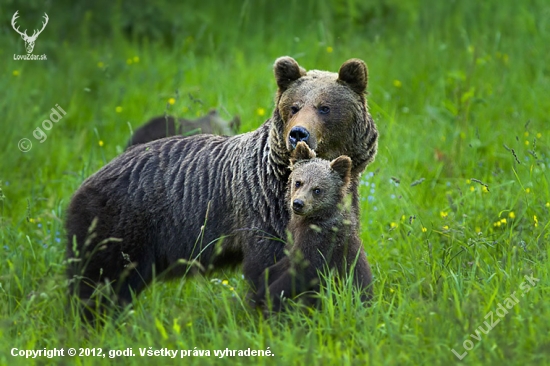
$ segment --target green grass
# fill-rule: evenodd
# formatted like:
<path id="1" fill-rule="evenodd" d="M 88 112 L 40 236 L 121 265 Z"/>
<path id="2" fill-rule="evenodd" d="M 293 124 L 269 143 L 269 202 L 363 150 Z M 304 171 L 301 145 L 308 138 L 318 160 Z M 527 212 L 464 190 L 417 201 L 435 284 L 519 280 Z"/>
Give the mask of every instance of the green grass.
<path id="1" fill-rule="evenodd" d="M 0 158 L 0 365 L 62 363 L 92 364 L 112 362 L 107 358 L 82 357 L 27 360 L 10 356 L 11 349 L 102 348 L 104 352 L 132 348 L 136 356 L 117 360 L 125 364 L 236 364 L 458 364 L 452 349 L 462 354 L 467 339 L 474 345 L 462 362 L 469 364 L 545 364 L 550 356 L 549 264 L 550 178 L 550 53 L 550 4 L 545 1 L 462 1 L 448 2 L 380 0 L 376 2 L 292 1 L 280 6 L 266 0 L 237 2 L 188 1 L 186 6 L 168 2 L 135 6 L 109 1 L 87 3 L 29 1 L 25 6 L 9 1 L 0 6 L 5 25 L 0 29 L 1 153 Z M 266 320 L 243 303 L 247 288 L 239 270 L 154 284 L 136 299 L 133 310 L 99 328 L 83 325 L 66 298 L 64 213 L 72 194 L 88 176 L 122 152 L 131 131 L 151 117 L 166 112 L 191 119 L 217 107 L 225 118 L 240 114 L 243 133 L 259 126 L 271 114 L 276 87 L 272 74 L 272 62 L 281 55 L 294 56 L 304 68 L 336 71 L 345 60 L 358 56 L 369 65 L 369 105 L 380 131 L 379 154 L 364 174 L 361 189 L 361 233 L 375 277 L 375 299 L 370 309 L 354 302 L 350 286 L 325 288 L 321 310 L 295 310 Z M 44 11 L 50 16 L 49 24 L 37 39 L 34 54 L 47 54 L 48 61 L 13 61 L 13 54 L 25 54 L 22 40 L 7 23 L 16 9 L 20 11 L 22 29 L 37 27 Z M 519 301 L 493 329 L 475 341 L 476 329 L 515 291 Z M 138 348 L 211 351 L 212 357 L 142 358 Z M 57 103 L 67 112 L 41 143 L 32 136 Z M 230 357 L 215 359 L 213 349 L 266 350 L 268 346 L 274 357 Z M 541 281 L 522 297 L 520 287 L 530 273 Z M 24 154 L 16 146 L 21 138 L 31 139 L 32 149 Z"/>

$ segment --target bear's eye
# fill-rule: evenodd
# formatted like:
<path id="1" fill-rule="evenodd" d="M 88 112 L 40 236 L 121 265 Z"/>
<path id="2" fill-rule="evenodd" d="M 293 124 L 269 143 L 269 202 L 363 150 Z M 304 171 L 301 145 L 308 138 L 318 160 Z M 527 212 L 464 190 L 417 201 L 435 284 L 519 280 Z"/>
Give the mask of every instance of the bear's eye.
<path id="1" fill-rule="evenodd" d="M 300 181 L 296 181 L 295 183 L 295 187 L 298 188 L 301 186 L 301 182 Z"/>
<path id="2" fill-rule="evenodd" d="M 326 106 L 322 106 L 319 108 L 319 112 L 322 114 L 328 114 L 330 111 L 330 107 Z"/>
<path id="3" fill-rule="evenodd" d="M 296 106 L 292 106 L 290 109 L 292 115 L 296 114 L 297 112 L 298 114 L 299 109 L 300 108 Z"/>
<path id="4" fill-rule="evenodd" d="M 318 195 L 321 194 L 321 190 L 320 188 L 316 188 L 313 190 L 314 194 Z"/>

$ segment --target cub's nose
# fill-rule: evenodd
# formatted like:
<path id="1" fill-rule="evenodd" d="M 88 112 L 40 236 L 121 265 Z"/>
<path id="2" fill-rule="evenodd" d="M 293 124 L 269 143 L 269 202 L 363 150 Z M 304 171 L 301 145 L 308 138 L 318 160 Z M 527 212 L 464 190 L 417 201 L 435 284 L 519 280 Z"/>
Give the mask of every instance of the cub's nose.
<path id="1" fill-rule="evenodd" d="M 292 209 L 293 207 L 293 211 L 298 212 L 299 212 L 304 208 L 304 204 L 303 200 L 299 199 L 295 199 L 293 202 Z"/>
<path id="2" fill-rule="evenodd" d="M 292 147 L 295 148 L 298 142 L 303 141 L 307 143 L 309 139 L 310 134 L 308 130 L 302 127 L 298 126 L 291 128 L 291 130 L 289 136 L 289 141 Z"/>

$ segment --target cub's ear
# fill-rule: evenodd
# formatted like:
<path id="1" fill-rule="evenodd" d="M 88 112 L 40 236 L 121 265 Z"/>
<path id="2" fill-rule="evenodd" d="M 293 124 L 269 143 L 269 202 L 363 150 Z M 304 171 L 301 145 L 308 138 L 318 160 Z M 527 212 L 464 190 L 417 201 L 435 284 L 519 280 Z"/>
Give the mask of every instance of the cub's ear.
<path id="1" fill-rule="evenodd" d="M 354 91 L 359 94 L 363 94 L 366 90 L 367 85 L 368 73 L 367 66 L 362 60 L 358 59 L 350 59 L 343 64 L 340 69 L 338 75 L 338 80 L 344 82 Z"/>
<path id="2" fill-rule="evenodd" d="M 290 161 L 293 166 L 297 161 L 303 160 L 307 160 L 315 158 L 316 156 L 315 152 L 309 148 L 309 147 L 305 142 L 301 141 L 296 145 L 296 147 L 292 154 Z"/>
<path id="3" fill-rule="evenodd" d="M 347 156 L 343 155 L 331 161 L 330 165 L 331 169 L 335 171 L 341 177 L 345 184 L 348 184 L 350 180 L 352 163 L 351 159 Z"/>
<path id="4" fill-rule="evenodd" d="M 297 62 L 293 58 L 286 56 L 278 58 L 275 62 L 274 67 L 274 73 L 277 84 L 280 92 L 284 92 L 289 86 L 293 82 L 306 74 L 305 69 L 301 68 Z"/>
<path id="5" fill-rule="evenodd" d="M 235 115 L 233 119 L 230 121 L 229 125 L 231 130 L 236 133 L 239 131 L 241 124 L 241 120 L 239 115 Z"/>

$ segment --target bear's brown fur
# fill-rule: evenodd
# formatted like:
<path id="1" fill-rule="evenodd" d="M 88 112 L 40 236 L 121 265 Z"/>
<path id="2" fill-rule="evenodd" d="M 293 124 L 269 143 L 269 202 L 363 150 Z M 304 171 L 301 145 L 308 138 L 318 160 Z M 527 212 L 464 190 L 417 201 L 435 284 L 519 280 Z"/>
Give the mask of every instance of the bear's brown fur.
<path id="1" fill-rule="evenodd" d="M 270 305 L 274 311 L 282 310 L 282 299 L 305 293 L 307 303 L 314 302 L 310 292 L 318 292 L 320 288 L 320 271 L 334 268 L 339 275 L 351 274 L 353 268 L 353 283 L 361 292 L 361 301 L 368 301 L 372 294 L 371 286 L 372 274 L 360 239 L 357 233 L 357 226 L 351 210 L 351 197 L 349 193 L 352 163 L 348 156 L 341 156 L 331 161 L 315 158 L 315 153 L 309 149 L 304 142 L 298 142 L 293 156 L 287 194 L 287 202 L 291 216 L 288 228 L 293 240 L 289 255 L 264 271 L 265 280 L 260 286 L 255 296 L 255 302 L 266 310 Z M 267 295 L 270 300 L 267 304 Z"/>
<path id="2" fill-rule="evenodd" d="M 351 180 L 354 214 L 358 212 L 357 187 L 360 174 L 376 155 L 378 133 L 366 105 L 367 68 L 363 61 L 355 59 L 345 62 L 337 73 L 313 70 L 306 73 L 291 57 L 282 57 L 275 61 L 274 70 L 278 88 L 273 116 L 255 131 L 231 137 L 211 135 L 176 136 L 136 146 L 117 157 L 85 181 L 73 196 L 68 209 L 66 223 L 68 242 L 68 274 L 73 291 L 86 303 L 93 304 L 95 290 L 108 281 L 115 293 L 114 302 L 125 304 L 131 302 L 131 292 L 138 293 L 152 280 L 154 274 L 164 274 L 165 278 L 184 275 L 191 267 L 206 270 L 242 261 L 244 274 L 254 290 L 259 287 L 262 272 L 285 256 L 283 239 L 289 219 L 285 197 L 290 155 L 299 141 L 304 141 L 323 159 L 333 159 L 345 153 L 352 159 Z"/>
<path id="3" fill-rule="evenodd" d="M 222 119 L 217 110 L 211 110 L 208 114 L 196 120 L 180 119 L 176 120 L 173 116 L 161 116 L 153 118 L 134 132 L 127 145 L 127 149 L 131 146 L 145 143 L 167 137 L 178 135 L 209 134 L 226 135 L 228 136 L 237 133 L 240 127 L 240 117 L 236 116 L 230 121 L 226 121 Z"/>

